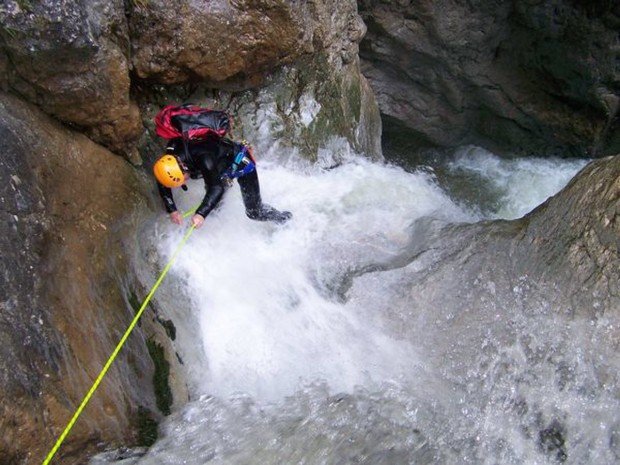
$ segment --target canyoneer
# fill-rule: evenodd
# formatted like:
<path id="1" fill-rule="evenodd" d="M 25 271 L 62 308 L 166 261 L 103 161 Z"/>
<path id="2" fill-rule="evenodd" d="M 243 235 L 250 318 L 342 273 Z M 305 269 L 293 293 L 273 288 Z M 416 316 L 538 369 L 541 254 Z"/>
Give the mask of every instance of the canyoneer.
<path id="1" fill-rule="evenodd" d="M 234 141 L 226 136 L 230 128 L 230 118 L 226 112 L 203 108 L 189 104 L 179 106 L 170 105 L 163 108 L 155 117 L 156 131 L 158 135 L 168 140 L 165 152 L 154 164 L 153 171 L 156 178 L 159 193 L 172 222 L 182 225 L 183 215 L 178 211 L 173 198 L 172 189 L 180 187 L 187 191 L 185 183 L 189 179 L 204 178 L 206 193 L 191 219 L 192 226 L 200 228 L 208 214 L 218 205 L 227 187 L 237 178 L 240 187 L 247 216 L 254 220 L 284 223 L 293 216 L 289 211 L 280 211 L 262 202 L 256 164 L 251 148 L 247 143 Z"/>

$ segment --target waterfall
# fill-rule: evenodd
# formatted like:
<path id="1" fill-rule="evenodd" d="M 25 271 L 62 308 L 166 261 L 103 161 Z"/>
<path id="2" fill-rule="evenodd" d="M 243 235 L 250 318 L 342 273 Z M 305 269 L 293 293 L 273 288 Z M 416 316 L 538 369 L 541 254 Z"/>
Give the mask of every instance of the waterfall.
<path id="1" fill-rule="evenodd" d="M 191 376 L 192 401 L 166 419 L 160 427 L 160 438 L 144 457 L 123 458 L 105 453 L 92 460 L 91 465 L 110 463 L 135 464 L 366 463 L 371 464 L 422 463 L 612 463 L 620 452 L 620 409 L 612 386 L 600 393 L 587 387 L 594 376 L 591 366 L 595 350 L 566 354 L 573 333 L 604 338 L 610 321 L 597 328 L 559 320 L 551 326 L 536 309 L 514 310 L 512 301 L 498 292 L 491 310 L 511 315 L 511 338 L 501 339 L 491 328 L 463 328 L 464 334 L 440 334 L 433 319 L 459 319 L 450 308 L 416 315 L 407 308 L 409 287 L 402 280 L 404 265 L 408 273 L 422 272 L 424 263 L 410 260 L 421 230 L 415 226 L 427 220 L 442 225 L 521 216 L 561 189 L 586 162 L 555 159 L 504 160 L 480 149 L 471 147 L 461 150 L 440 167 L 413 171 L 352 156 L 330 170 L 291 159 L 285 164 L 268 161 L 259 164 L 263 201 L 294 213 L 293 219 L 283 226 L 246 219 L 238 187 L 233 185 L 218 209 L 192 237 L 173 269 L 191 306 L 175 310 L 174 300 L 164 301 L 176 323 L 185 319 L 191 328 L 177 337 L 184 354 L 193 354 Z M 162 263 L 178 242 L 184 231 L 161 218 L 156 232 Z M 178 203 L 185 210 L 201 200 L 203 188 L 198 180 Z M 443 350 L 456 337 L 477 355 L 474 361 Z M 522 288 L 510 290 L 518 300 L 529 284 L 523 281 Z M 429 285 L 420 292 L 452 292 Z M 479 284 L 492 294 L 493 280 Z M 559 372 L 565 381 L 564 388 L 553 381 Z M 480 309 L 480 321 L 485 323 L 487 309 Z M 433 270 L 424 269 L 431 282 Z"/>
<path id="2" fill-rule="evenodd" d="M 408 344 L 393 341 L 390 335 L 378 333 L 357 313 L 346 310 L 337 295 L 338 288 L 350 273 L 394 258 L 409 244 L 408 227 L 418 218 L 431 215 L 450 220 L 467 220 L 472 218 L 454 205 L 427 174 L 411 175 L 394 166 L 384 166 L 359 159 L 353 159 L 328 171 L 312 167 L 301 170 L 265 165 L 260 173 L 263 198 L 278 207 L 294 211 L 294 220 L 283 226 L 255 222 L 246 219 L 238 188 L 234 186 L 226 197 L 220 210 L 210 216 L 208 224 L 193 237 L 192 242 L 177 264 L 177 270 L 187 275 L 188 287 L 201 328 L 201 341 L 191 342 L 205 352 L 208 365 L 199 384 L 201 393 L 227 396 L 239 391 L 266 400 L 278 399 L 319 378 L 337 390 L 349 390 L 356 386 L 380 381 L 405 371 L 402 363 L 414 357 Z M 171 234 L 162 251 L 170 250 L 178 239 L 178 234 Z M 196 197 L 191 202 L 201 199 L 201 187 L 197 182 Z"/>

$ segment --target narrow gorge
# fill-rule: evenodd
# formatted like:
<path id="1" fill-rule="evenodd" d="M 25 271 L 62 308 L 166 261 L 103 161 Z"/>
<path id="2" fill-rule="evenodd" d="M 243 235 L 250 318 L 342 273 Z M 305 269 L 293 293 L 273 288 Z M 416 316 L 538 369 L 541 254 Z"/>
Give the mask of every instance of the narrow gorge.
<path id="1" fill-rule="evenodd" d="M 238 187 L 232 187 L 201 229 L 193 234 L 101 385 L 50 463 L 146 465 L 186 463 L 429 464 L 617 463 L 620 459 L 620 156 L 619 6 L 610 1 L 316 0 L 183 0 L 173 6 L 162 0 L 8 0 L 0 5 L 0 238 L 2 281 L 0 292 L 0 464 L 29 465 L 44 461 L 186 231 L 167 220 L 152 177 L 152 165 L 165 146 L 155 133 L 153 117 L 165 104 L 190 102 L 231 112 L 234 139 L 250 141 L 258 157 L 263 198 L 294 213 L 286 226 L 252 222 L 244 215 Z M 180 209 L 190 210 L 205 192 L 199 180 L 178 196 Z"/>

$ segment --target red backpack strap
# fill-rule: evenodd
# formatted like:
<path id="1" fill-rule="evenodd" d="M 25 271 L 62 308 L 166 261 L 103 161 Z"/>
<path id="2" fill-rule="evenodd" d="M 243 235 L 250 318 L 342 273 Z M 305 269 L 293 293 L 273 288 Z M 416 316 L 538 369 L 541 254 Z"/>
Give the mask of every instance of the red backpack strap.
<path id="1" fill-rule="evenodd" d="M 157 135 L 165 139 L 172 139 L 177 138 L 183 136 L 172 124 L 171 119 L 179 108 L 174 105 L 167 105 L 154 117 L 155 127 Z"/>

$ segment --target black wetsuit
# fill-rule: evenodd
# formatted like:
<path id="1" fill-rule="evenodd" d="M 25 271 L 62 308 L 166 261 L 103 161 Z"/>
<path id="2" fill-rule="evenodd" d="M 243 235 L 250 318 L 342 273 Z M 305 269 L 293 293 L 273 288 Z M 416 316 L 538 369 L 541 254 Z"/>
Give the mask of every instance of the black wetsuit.
<path id="1" fill-rule="evenodd" d="M 203 178 L 205 183 L 206 193 L 196 213 L 205 217 L 217 206 L 223 195 L 227 185 L 225 174 L 233 163 L 236 156 L 242 149 L 242 145 L 225 138 L 196 141 L 187 141 L 187 151 L 182 139 L 173 139 L 169 141 L 166 152 L 177 157 L 187 170 L 192 179 Z M 237 178 L 240 186 L 247 216 L 252 219 L 266 221 L 285 222 L 292 216 L 290 212 L 281 212 L 267 205 L 262 203 L 258 177 L 256 168 L 249 173 Z M 173 198 L 171 189 L 157 183 L 159 192 L 164 202 L 165 209 L 169 213 L 177 210 Z"/>

